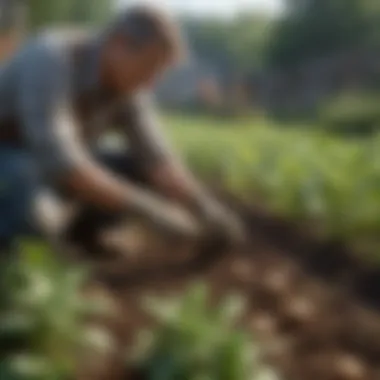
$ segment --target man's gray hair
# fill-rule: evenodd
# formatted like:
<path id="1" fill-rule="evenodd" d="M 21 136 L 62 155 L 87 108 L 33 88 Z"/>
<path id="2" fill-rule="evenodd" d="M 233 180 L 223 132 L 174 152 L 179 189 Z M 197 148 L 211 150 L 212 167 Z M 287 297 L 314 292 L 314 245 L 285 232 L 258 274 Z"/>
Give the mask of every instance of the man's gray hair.
<path id="1" fill-rule="evenodd" d="M 167 52 L 175 59 L 183 59 L 187 52 L 187 48 L 179 26 L 174 17 L 163 10 L 150 6 L 133 6 L 125 11 L 116 21 L 111 28 L 110 32 L 125 35 L 130 39 L 138 46 L 142 46 L 148 43 L 155 41 L 162 43 Z"/>

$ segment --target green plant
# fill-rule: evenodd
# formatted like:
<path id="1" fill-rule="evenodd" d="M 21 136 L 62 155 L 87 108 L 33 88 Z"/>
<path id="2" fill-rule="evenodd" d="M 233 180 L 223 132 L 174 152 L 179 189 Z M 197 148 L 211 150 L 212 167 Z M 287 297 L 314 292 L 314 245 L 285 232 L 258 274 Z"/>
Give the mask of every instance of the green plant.
<path id="1" fill-rule="evenodd" d="M 374 260 L 379 259 L 380 239 L 380 194 L 378 190 L 380 182 L 380 152 L 378 148 L 380 133 L 375 134 L 369 139 L 346 139 L 330 133 L 325 129 L 307 125 L 300 125 L 284 128 L 267 120 L 248 120 L 233 124 L 233 128 L 228 128 L 230 122 L 197 116 L 187 117 L 168 115 L 167 119 L 173 140 L 194 171 L 207 182 L 215 183 L 242 199 L 263 203 L 276 214 L 316 224 L 322 236 L 344 239 L 358 249 L 361 258 L 365 252 L 365 257 Z M 220 129 L 220 124 L 227 127 Z"/>
<path id="2" fill-rule="evenodd" d="M 357 92 L 349 92 L 330 98 L 321 106 L 320 113 L 321 122 L 324 126 L 332 131 L 348 134 L 349 133 L 357 135 L 365 135 L 378 129 L 380 121 L 379 100 L 379 95 L 377 94 Z"/>
<path id="3" fill-rule="evenodd" d="M 20 247 L 19 256 L 7 265 L 6 271 L 3 271 L 3 300 L 0 312 L 0 339 L 2 343 L 2 354 L 7 357 L 0 368 L 0 377 L 8 379 L 37 380 L 56 380 L 67 379 L 75 372 L 78 356 L 82 350 L 91 349 L 108 349 L 112 343 L 107 333 L 93 327 L 86 326 L 84 322 L 87 316 L 106 312 L 108 305 L 102 300 L 88 299 L 83 296 L 83 288 L 87 280 L 87 272 L 82 268 L 73 268 L 56 257 L 45 245 L 34 242 L 23 242 Z M 99 343 L 99 334 L 103 337 Z"/>
<path id="4" fill-rule="evenodd" d="M 208 307 L 208 295 L 207 288 L 202 285 L 195 285 L 182 297 L 165 302 L 160 299 L 146 299 L 145 306 L 160 322 L 160 326 L 153 331 L 147 332 L 140 336 L 141 342 L 136 361 L 147 380 L 244 380 L 259 379 L 264 373 L 264 368 L 259 360 L 259 352 L 256 345 L 252 343 L 248 335 L 234 326 L 244 307 L 243 300 L 236 296 L 229 296 L 219 307 L 213 308 Z"/>

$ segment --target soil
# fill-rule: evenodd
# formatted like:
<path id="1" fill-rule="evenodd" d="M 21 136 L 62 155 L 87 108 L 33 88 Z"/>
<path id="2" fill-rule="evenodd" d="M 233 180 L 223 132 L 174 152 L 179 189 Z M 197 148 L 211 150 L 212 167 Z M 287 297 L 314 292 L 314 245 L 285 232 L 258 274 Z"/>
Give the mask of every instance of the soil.
<path id="1" fill-rule="evenodd" d="M 139 306 L 139 301 L 144 294 L 168 296 L 180 293 L 187 285 L 196 280 L 203 280 L 210 284 L 216 299 L 232 291 L 239 291 L 246 299 L 249 306 L 243 322 L 248 333 L 262 344 L 266 360 L 277 369 L 285 380 L 380 380 L 380 269 L 367 266 L 357 256 L 351 255 L 349 250 L 342 242 L 324 241 L 316 238 L 302 226 L 273 216 L 260 209 L 234 204 L 246 221 L 250 232 L 250 243 L 238 250 L 223 253 L 215 247 L 204 247 L 184 246 L 176 242 L 165 242 L 155 237 L 141 237 L 140 243 L 131 240 L 123 255 L 106 256 L 102 253 L 90 255 L 98 288 L 112 296 L 118 311 L 112 321 L 108 323 L 119 343 L 117 352 L 91 374 L 81 375 L 81 379 L 104 380 L 138 379 L 137 374 L 125 372 L 123 355 L 127 346 L 133 345 L 133 339 L 138 331 L 154 322 Z M 131 239 L 137 240 L 135 231 Z"/>

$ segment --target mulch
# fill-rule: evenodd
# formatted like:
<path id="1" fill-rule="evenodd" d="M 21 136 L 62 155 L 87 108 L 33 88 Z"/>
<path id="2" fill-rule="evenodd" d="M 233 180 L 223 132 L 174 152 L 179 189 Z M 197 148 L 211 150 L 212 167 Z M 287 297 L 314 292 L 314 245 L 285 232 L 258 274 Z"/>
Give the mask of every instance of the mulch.
<path id="1" fill-rule="evenodd" d="M 136 254 L 127 253 L 122 256 L 86 255 L 86 261 L 91 261 L 94 267 L 94 284 L 109 293 L 114 300 L 118 310 L 117 316 L 108 324 L 118 341 L 119 350 L 110 361 L 89 378 L 103 380 L 137 379 L 139 375 L 128 371 L 124 368 L 124 350 L 132 345 L 137 332 L 155 322 L 141 308 L 139 301 L 144 294 L 163 296 L 179 294 L 192 282 L 201 280 L 209 284 L 216 300 L 231 292 L 238 292 L 244 296 L 248 304 L 242 323 L 247 332 L 262 345 L 266 361 L 275 367 L 286 380 L 380 380 L 380 270 L 369 266 L 350 253 L 349 249 L 341 242 L 321 240 L 301 226 L 274 216 L 258 208 L 238 204 L 233 205 L 245 219 L 250 230 L 250 243 L 240 249 L 222 254 L 217 247 L 184 246 L 178 243 L 147 239 L 149 243 Z"/>

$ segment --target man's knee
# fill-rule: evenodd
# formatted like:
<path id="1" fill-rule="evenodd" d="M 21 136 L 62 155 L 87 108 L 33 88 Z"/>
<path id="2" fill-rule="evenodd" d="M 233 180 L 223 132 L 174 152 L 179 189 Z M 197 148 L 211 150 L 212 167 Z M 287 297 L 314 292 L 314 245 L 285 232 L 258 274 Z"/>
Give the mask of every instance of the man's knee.
<path id="1" fill-rule="evenodd" d="M 35 192 L 37 188 L 38 178 L 35 166 L 27 153 L 23 151 L 9 148 L 0 148 L 0 155 L 0 239 L 8 238 L 10 235 L 27 233 L 31 226 L 31 203 Z"/>

